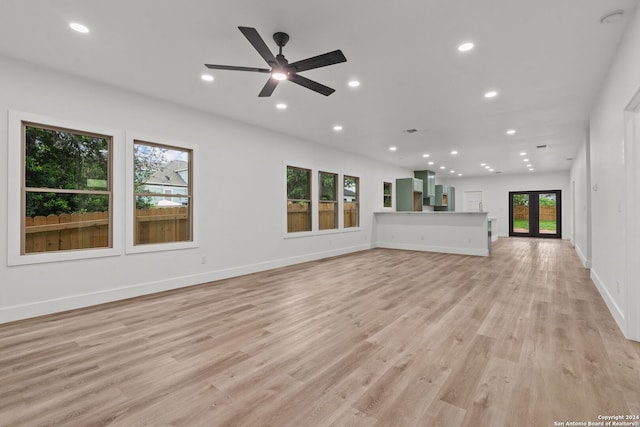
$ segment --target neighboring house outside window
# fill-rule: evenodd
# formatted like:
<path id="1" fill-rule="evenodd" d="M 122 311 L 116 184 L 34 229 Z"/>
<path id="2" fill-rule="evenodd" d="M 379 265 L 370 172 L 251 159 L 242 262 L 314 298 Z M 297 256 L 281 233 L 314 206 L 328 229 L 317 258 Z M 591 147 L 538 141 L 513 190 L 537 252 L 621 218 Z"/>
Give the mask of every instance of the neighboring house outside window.
<path id="1" fill-rule="evenodd" d="M 345 175 L 344 178 L 343 193 L 344 205 L 343 203 L 344 228 L 359 227 L 359 178 Z"/>
<path id="2" fill-rule="evenodd" d="M 193 240 L 193 224 L 192 201 L 193 195 L 191 174 L 192 150 L 184 148 L 134 140 L 134 196 L 135 200 L 134 245 L 185 242 Z"/>

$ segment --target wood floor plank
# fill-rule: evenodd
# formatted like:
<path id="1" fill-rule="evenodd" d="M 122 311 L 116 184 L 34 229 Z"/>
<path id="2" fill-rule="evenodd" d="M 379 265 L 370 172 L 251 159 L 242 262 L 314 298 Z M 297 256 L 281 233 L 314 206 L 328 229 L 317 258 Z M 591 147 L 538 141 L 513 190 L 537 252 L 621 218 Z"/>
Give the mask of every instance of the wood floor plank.
<path id="1" fill-rule="evenodd" d="M 278 426 L 448 426 L 493 425 L 516 426 L 549 426 L 560 420 L 597 421 L 597 414 L 635 414 L 640 412 L 640 343 L 625 340 L 570 244 L 559 240 L 510 238 L 497 241 L 489 258 L 384 249 L 375 249 L 68 312 L 0 325 L 0 426 Z"/>

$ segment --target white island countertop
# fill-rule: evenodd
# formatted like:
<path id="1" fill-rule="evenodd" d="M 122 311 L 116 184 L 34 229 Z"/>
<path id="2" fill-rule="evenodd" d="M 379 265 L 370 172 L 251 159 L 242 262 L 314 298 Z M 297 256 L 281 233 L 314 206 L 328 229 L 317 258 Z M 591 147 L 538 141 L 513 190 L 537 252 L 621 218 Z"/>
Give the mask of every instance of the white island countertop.
<path id="1" fill-rule="evenodd" d="M 380 211 L 374 213 L 374 239 L 377 247 L 447 253 L 467 255 L 488 256 L 490 252 L 490 245 L 488 231 L 488 212 L 411 211 Z"/>
<path id="2" fill-rule="evenodd" d="M 413 215 L 418 214 L 418 215 L 423 214 L 428 214 L 430 215 L 435 214 L 454 215 L 458 214 L 459 215 L 486 215 L 489 213 L 485 211 L 481 212 L 473 212 L 451 211 L 378 211 L 373 214 L 409 214 Z"/>

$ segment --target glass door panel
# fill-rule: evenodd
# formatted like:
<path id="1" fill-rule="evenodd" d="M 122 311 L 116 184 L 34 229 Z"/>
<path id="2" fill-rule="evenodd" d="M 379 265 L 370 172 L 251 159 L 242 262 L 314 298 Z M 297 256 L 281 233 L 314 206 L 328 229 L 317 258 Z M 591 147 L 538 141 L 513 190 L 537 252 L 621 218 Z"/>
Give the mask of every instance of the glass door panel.
<path id="1" fill-rule="evenodd" d="M 512 233 L 521 233 L 528 234 L 530 233 L 529 220 L 530 208 L 529 204 L 530 200 L 529 194 L 525 193 L 516 193 L 512 195 L 511 206 L 513 214 L 513 218 L 511 230 Z"/>
<path id="2" fill-rule="evenodd" d="M 539 214 L 538 219 L 539 217 L 538 224 L 539 234 L 552 235 L 557 235 L 557 200 L 555 193 L 542 193 L 538 195 Z"/>

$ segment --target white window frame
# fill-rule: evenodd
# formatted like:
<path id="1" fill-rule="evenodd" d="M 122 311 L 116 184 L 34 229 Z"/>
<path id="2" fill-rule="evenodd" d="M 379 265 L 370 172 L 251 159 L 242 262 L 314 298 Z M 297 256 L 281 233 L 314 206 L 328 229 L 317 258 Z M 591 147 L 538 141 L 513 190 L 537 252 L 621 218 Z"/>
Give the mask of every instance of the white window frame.
<path id="1" fill-rule="evenodd" d="M 7 210 L 8 228 L 7 251 L 8 257 L 7 261 L 9 266 L 34 264 L 115 256 L 122 254 L 122 217 L 123 207 L 118 196 L 122 189 L 122 165 L 120 160 L 122 156 L 122 132 L 114 129 L 68 120 L 13 110 L 9 110 L 8 115 L 8 197 Z M 111 220 L 111 225 L 112 246 L 108 248 L 94 248 L 22 254 L 21 249 L 24 220 L 22 216 L 22 200 L 24 164 L 22 129 L 23 122 L 27 122 L 48 127 L 70 129 L 91 134 L 105 135 L 111 137 L 111 179 L 112 205 L 110 214 Z"/>
<path id="2" fill-rule="evenodd" d="M 314 204 L 317 204 L 318 196 L 314 194 L 314 190 L 318 185 L 317 169 L 306 165 L 302 162 L 286 162 L 284 166 L 284 187 L 282 192 L 284 195 L 284 220 L 283 229 L 285 238 L 292 238 L 303 237 L 317 234 L 318 228 L 318 214 L 317 209 L 314 208 Z M 310 181 L 311 225 L 311 230 L 307 231 L 291 232 L 288 231 L 288 194 L 287 171 L 289 167 L 294 168 L 308 170 L 310 171 Z"/>
<path id="3" fill-rule="evenodd" d="M 126 136 L 125 200 L 126 222 L 125 252 L 129 254 L 176 250 L 199 248 L 199 180 L 198 176 L 199 148 L 197 144 L 188 143 L 127 131 Z M 192 233 L 193 239 L 190 241 L 135 245 L 135 209 L 134 186 L 134 147 L 135 141 L 144 142 L 178 148 L 192 151 L 192 162 L 191 166 L 192 188 Z"/>
<path id="4" fill-rule="evenodd" d="M 317 186 L 316 186 L 318 194 L 316 194 L 317 199 L 316 203 L 317 217 L 317 230 L 318 234 L 329 234 L 339 232 L 341 228 L 341 215 L 342 210 L 340 185 L 341 181 L 341 174 L 337 172 L 331 172 L 330 169 L 321 169 L 312 170 L 312 174 L 315 170 L 317 182 Z M 321 186 L 320 179 L 320 173 L 336 175 L 336 182 L 335 207 L 337 210 L 336 227 L 331 229 L 320 229 L 320 202 L 321 204 L 320 195 L 320 190 Z"/>
<path id="5" fill-rule="evenodd" d="M 341 192 L 342 196 L 341 199 L 341 203 L 340 228 L 342 232 L 357 231 L 361 229 L 361 212 L 362 204 L 360 196 L 362 192 L 361 181 L 361 176 L 355 174 L 345 173 L 341 175 Z M 344 183 L 345 177 L 357 178 L 357 185 L 356 198 L 358 207 L 357 214 L 357 226 L 349 227 L 344 227 Z"/>
<path id="6" fill-rule="evenodd" d="M 389 179 L 382 179 L 381 182 L 383 190 L 383 195 L 382 199 L 381 210 L 390 211 L 394 210 L 395 206 L 394 199 L 395 199 L 394 195 L 395 191 L 395 180 Z M 387 183 L 391 184 L 391 195 L 390 193 L 391 201 L 391 206 L 389 207 L 385 207 L 384 204 L 384 184 Z"/>
<path id="7" fill-rule="evenodd" d="M 362 228 L 362 201 L 361 196 L 359 202 L 359 226 L 346 228 L 344 226 L 344 176 L 357 177 L 359 181 L 359 195 L 364 194 L 362 184 L 363 181 L 362 174 L 338 172 L 340 168 L 328 167 L 324 167 L 326 164 L 319 165 L 315 164 L 310 164 L 306 161 L 284 161 L 282 168 L 283 174 L 281 191 L 283 211 L 281 228 L 284 239 L 293 239 L 332 234 L 341 234 L 355 232 L 360 232 Z M 312 208 L 311 212 L 312 230 L 288 233 L 287 212 L 287 167 L 291 167 L 303 169 L 307 169 L 311 171 L 311 201 L 312 205 L 319 206 L 319 172 L 338 174 L 338 191 L 339 195 L 338 200 L 338 228 L 334 229 L 319 230 L 319 213 L 318 208 Z"/>

